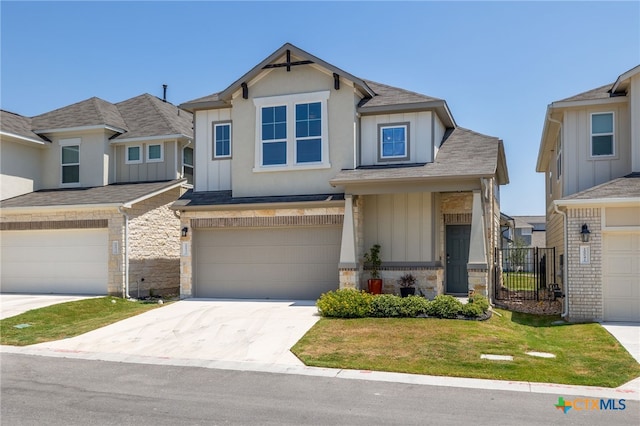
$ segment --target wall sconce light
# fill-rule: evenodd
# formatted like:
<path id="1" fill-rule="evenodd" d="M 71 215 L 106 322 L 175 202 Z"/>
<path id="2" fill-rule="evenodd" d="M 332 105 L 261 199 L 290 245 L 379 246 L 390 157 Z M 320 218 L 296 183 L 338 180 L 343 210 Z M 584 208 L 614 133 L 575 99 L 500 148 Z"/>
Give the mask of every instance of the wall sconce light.
<path id="1" fill-rule="evenodd" d="M 590 229 L 589 231 L 588 226 L 586 223 L 582 225 L 581 233 L 581 241 L 585 243 L 588 243 L 590 238 Z"/>
<path id="2" fill-rule="evenodd" d="M 181 231 L 182 238 L 183 237 L 187 237 L 188 233 L 188 227 L 183 227 Z"/>

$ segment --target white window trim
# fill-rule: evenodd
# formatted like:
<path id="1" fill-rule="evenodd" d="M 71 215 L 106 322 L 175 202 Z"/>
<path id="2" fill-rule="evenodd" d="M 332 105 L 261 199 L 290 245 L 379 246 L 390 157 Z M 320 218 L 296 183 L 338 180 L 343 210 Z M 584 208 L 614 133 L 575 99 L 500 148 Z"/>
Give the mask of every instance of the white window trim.
<path id="1" fill-rule="evenodd" d="M 592 159 L 610 159 L 616 156 L 616 145 L 615 136 L 616 128 L 615 124 L 616 122 L 615 115 L 615 111 L 601 111 L 597 112 L 590 113 L 590 119 L 589 123 L 590 129 L 589 152 L 589 157 Z M 593 155 L 593 136 L 606 136 L 611 134 L 612 146 L 612 153 L 604 155 Z M 605 114 L 611 114 L 612 118 L 612 133 L 593 133 L 593 115 L 603 115 Z"/>
<path id="2" fill-rule="evenodd" d="M 562 134 L 563 133 L 559 132 L 556 153 L 556 180 L 558 181 L 561 179 L 563 166 L 562 163 Z"/>
<path id="3" fill-rule="evenodd" d="M 331 169 L 329 149 L 328 100 L 330 96 L 330 91 L 315 92 L 257 98 L 253 99 L 256 113 L 255 130 L 255 159 L 253 172 L 270 172 L 319 169 Z M 322 119 L 321 126 L 321 150 L 322 160 L 318 162 L 296 163 L 295 110 L 295 104 L 320 102 Z M 286 164 L 278 165 L 262 165 L 263 152 L 262 130 L 262 107 L 287 106 L 287 157 Z"/>
<path id="4" fill-rule="evenodd" d="M 146 155 L 145 155 L 147 164 L 148 163 L 152 163 L 163 162 L 164 160 L 164 142 L 159 143 L 147 144 L 146 147 L 145 151 Z M 150 147 L 152 146 L 160 146 L 160 158 L 156 159 L 151 159 L 149 155 L 150 153 Z"/>
<path id="5" fill-rule="evenodd" d="M 78 178 L 78 182 L 73 182 L 65 183 L 61 180 L 63 180 L 63 175 L 62 171 L 65 166 L 80 166 L 80 154 L 78 159 L 78 163 L 74 163 L 62 164 L 62 147 L 73 146 L 78 146 L 79 149 L 81 145 L 81 138 L 72 138 L 70 139 L 59 139 L 60 153 L 60 187 L 76 187 L 80 186 L 80 175 Z"/>
<path id="6" fill-rule="evenodd" d="M 221 159 L 228 159 L 232 158 L 232 141 L 233 133 L 232 125 L 231 121 L 223 121 L 221 122 L 214 122 L 213 125 L 212 145 L 213 157 L 214 160 Z M 220 126 L 229 126 L 229 155 L 216 155 L 216 128 Z"/>
<path id="7" fill-rule="evenodd" d="M 143 163 L 143 150 L 142 145 L 131 145 L 129 146 L 125 146 L 125 164 L 139 164 Z M 139 159 L 137 160 L 130 160 L 129 157 L 129 148 L 136 148 L 136 146 L 139 150 Z"/>
<path id="8" fill-rule="evenodd" d="M 378 125 L 378 149 L 379 154 L 378 161 L 400 161 L 409 159 L 409 142 L 410 122 L 403 122 L 401 123 L 387 123 Z M 387 156 L 383 156 L 383 142 L 382 133 L 384 129 L 402 128 L 401 127 L 405 129 L 405 151 L 403 155 Z"/>

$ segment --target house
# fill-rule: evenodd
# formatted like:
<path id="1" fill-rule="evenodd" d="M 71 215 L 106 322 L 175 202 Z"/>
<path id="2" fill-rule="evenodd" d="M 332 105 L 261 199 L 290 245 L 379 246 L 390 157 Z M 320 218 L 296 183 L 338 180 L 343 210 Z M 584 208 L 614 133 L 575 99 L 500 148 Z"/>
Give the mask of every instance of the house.
<path id="1" fill-rule="evenodd" d="M 145 296 L 150 292 L 176 294 L 179 290 L 179 220 L 169 207 L 183 192 L 193 173 L 192 115 L 154 96 L 145 94 L 114 104 L 95 97 L 33 117 L 27 117 L 1 110 L 0 145 L 1 170 L 0 235 L 1 256 L 0 289 L 4 292 L 71 293 Z"/>
<path id="2" fill-rule="evenodd" d="M 314 299 L 324 292 L 338 288 L 365 288 L 369 274 L 362 258 L 372 245 L 380 243 L 385 293 L 398 292 L 397 278 L 407 272 L 417 277 L 420 291 L 430 297 L 443 293 L 466 294 L 474 291 L 486 295 L 491 284 L 494 248 L 500 241 L 499 187 L 509 182 L 502 140 L 459 127 L 444 100 L 359 78 L 290 44 L 285 44 L 222 91 L 181 104 L 183 108 L 194 113 L 195 163 L 194 187 L 172 206 L 181 217 L 181 296 L 194 297 Z"/>
<path id="3" fill-rule="evenodd" d="M 537 248 L 544 248 L 546 243 L 545 232 L 546 216 L 510 216 L 504 215 L 507 219 L 505 223 L 507 224 L 502 233 L 504 239 L 503 243 L 503 247 L 509 249 L 524 249 L 521 253 L 525 253 L 520 260 L 520 269 L 525 272 L 532 272 L 536 270 L 534 250 Z M 507 262 L 505 266 L 509 271 L 515 268 Z"/>
<path id="4" fill-rule="evenodd" d="M 640 321 L 640 194 L 640 65 L 618 76 L 613 83 L 552 103 L 548 106 L 538 155 L 536 170 L 546 175 L 546 232 L 547 246 L 557 248 L 557 270 L 561 271 L 560 282 L 566 295 L 563 315 L 574 321 L 600 320 L 611 321 Z"/>

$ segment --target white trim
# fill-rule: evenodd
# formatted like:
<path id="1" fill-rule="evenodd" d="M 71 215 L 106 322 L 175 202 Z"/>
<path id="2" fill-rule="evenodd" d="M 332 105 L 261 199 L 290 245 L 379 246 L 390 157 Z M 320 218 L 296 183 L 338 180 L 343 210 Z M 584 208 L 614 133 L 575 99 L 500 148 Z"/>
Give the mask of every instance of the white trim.
<path id="1" fill-rule="evenodd" d="M 331 169 L 331 163 L 323 164 L 325 163 L 303 163 L 290 166 L 277 165 L 271 166 L 263 166 L 259 168 L 254 168 L 251 170 L 255 173 L 271 172 L 294 171 L 310 170 Z"/>
<path id="2" fill-rule="evenodd" d="M 125 149 L 125 164 L 139 164 L 143 163 L 143 150 L 142 145 L 129 145 L 124 147 Z M 130 160 L 129 157 L 129 149 L 131 149 L 132 148 L 138 148 L 139 159 L 137 160 Z"/>
<path id="3" fill-rule="evenodd" d="M 125 208 L 132 208 L 133 205 L 150 198 L 163 193 L 174 188 L 182 186 L 185 182 L 182 178 L 181 180 L 169 186 L 155 191 L 129 201 L 122 203 L 121 206 Z"/>
<path id="4" fill-rule="evenodd" d="M 408 124 L 398 124 L 391 123 L 387 124 L 379 124 L 379 132 L 378 136 L 379 146 L 378 145 L 379 153 L 379 161 L 388 160 L 397 160 L 408 159 L 409 155 L 408 151 L 409 149 L 408 144 L 409 134 L 408 136 L 409 128 Z M 384 129 L 394 129 L 396 128 L 403 128 L 405 136 L 404 143 L 404 155 L 399 155 L 385 156 L 383 152 L 383 139 L 382 135 Z"/>
<path id="5" fill-rule="evenodd" d="M 0 131 L 0 135 L 6 136 L 21 140 L 30 142 L 35 143 L 39 145 L 45 145 L 45 141 L 34 139 L 19 135 L 3 131 Z"/>
<path id="6" fill-rule="evenodd" d="M 57 142 L 59 142 L 60 150 L 59 149 L 60 157 L 60 187 L 76 187 L 80 186 L 81 179 L 80 178 L 80 152 L 81 138 L 71 138 L 69 139 L 61 139 Z M 63 163 L 63 152 L 64 148 L 69 148 L 72 147 L 78 147 L 78 161 L 74 163 Z M 70 182 L 64 182 L 64 168 L 78 166 L 78 181 Z"/>
<path id="7" fill-rule="evenodd" d="M 111 126 L 105 125 L 92 125 L 88 126 L 81 126 L 65 128 L 41 129 L 33 130 L 33 132 L 37 134 L 44 133 L 69 132 L 77 131 L 98 130 L 110 130 L 119 133 L 125 133 L 126 130 L 119 128 Z"/>
<path id="8" fill-rule="evenodd" d="M 164 162 L 164 142 L 159 143 L 147 144 L 145 150 L 145 161 L 148 163 L 155 163 Z M 150 148 L 153 146 L 159 146 L 160 148 L 160 157 L 158 158 L 153 158 L 155 159 L 150 158 Z"/>
<path id="9" fill-rule="evenodd" d="M 602 105 L 618 103 L 628 103 L 628 98 L 624 96 L 616 96 L 613 97 L 597 99 L 574 101 L 560 101 L 554 102 L 549 106 L 553 109 L 559 108 L 580 107 L 598 105 Z"/>
<path id="10" fill-rule="evenodd" d="M 178 139 L 182 138 L 191 139 L 192 137 L 182 134 L 175 134 L 171 135 L 146 136 L 131 138 L 110 140 L 110 144 L 120 144 L 133 142 L 156 141 L 162 140 L 167 141 L 171 139 Z"/>
<path id="11" fill-rule="evenodd" d="M 600 112 L 594 112 L 590 113 L 590 123 L 589 121 L 590 129 L 589 154 L 589 159 L 610 159 L 616 156 L 616 151 L 615 147 L 616 143 L 615 136 L 616 131 L 615 120 L 615 111 L 602 111 Z M 611 135 L 612 152 L 611 154 L 595 155 L 593 153 L 593 136 L 608 136 Z M 612 121 L 612 131 L 605 133 L 593 133 L 593 115 L 607 115 L 611 113 Z"/>
<path id="12" fill-rule="evenodd" d="M 631 206 L 637 207 L 640 203 L 640 197 L 631 197 L 627 198 L 609 198 L 587 199 L 554 200 L 553 203 L 560 207 L 588 207 L 592 206 L 597 207 L 602 207 Z"/>
<path id="13" fill-rule="evenodd" d="M 102 210 L 111 208 L 115 209 L 123 204 L 119 203 L 102 203 L 100 204 L 87 204 L 65 205 L 41 206 L 15 207 L 1 207 L 0 211 L 5 213 L 18 214 L 34 212 L 35 213 L 39 213 L 45 211 L 55 212 L 66 211 Z"/>
<path id="14" fill-rule="evenodd" d="M 220 159 L 228 159 L 232 157 L 232 125 L 231 121 L 224 121 L 222 122 L 213 122 L 212 147 L 213 154 L 212 158 L 215 160 Z M 216 150 L 217 143 L 216 136 L 216 127 L 229 126 L 229 155 L 217 155 Z"/>
<path id="15" fill-rule="evenodd" d="M 81 143 L 81 138 L 69 138 L 67 139 L 60 139 L 58 142 L 60 146 L 73 146 L 78 145 L 78 147 Z"/>

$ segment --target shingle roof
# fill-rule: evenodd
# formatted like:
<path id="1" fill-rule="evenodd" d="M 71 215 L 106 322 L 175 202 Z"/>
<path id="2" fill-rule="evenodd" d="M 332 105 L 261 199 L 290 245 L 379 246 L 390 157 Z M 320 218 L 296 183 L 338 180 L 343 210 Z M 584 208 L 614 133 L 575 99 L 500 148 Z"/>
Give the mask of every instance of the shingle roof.
<path id="1" fill-rule="evenodd" d="M 610 181 L 563 198 L 563 200 L 586 200 L 599 199 L 622 198 L 640 198 L 640 173 L 631 173 L 631 174 Z"/>
<path id="2" fill-rule="evenodd" d="M 61 129 L 78 127 L 106 125 L 126 130 L 126 125 L 116 106 L 95 96 L 86 100 L 67 106 L 33 117 L 32 124 L 34 130 Z"/>
<path id="3" fill-rule="evenodd" d="M 442 101 L 442 99 L 431 97 L 414 92 L 391 86 L 367 80 L 364 81 L 373 89 L 376 94 L 373 98 L 365 98 L 360 101 L 358 107 L 364 109 L 373 107 L 393 105 L 419 103 L 438 101 Z"/>
<path id="4" fill-rule="evenodd" d="M 495 137 L 485 135 L 466 129 L 458 127 L 456 129 L 448 130 L 434 162 L 416 167 L 385 166 L 377 168 L 360 168 L 353 170 L 343 170 L 330 182 L 334 184 L 355 183 L 359 181 L 387 181 L 413 179 L 417 180 L 433 178 L 455 178 L 469 176 L 492 176 L 498 172 L 500 159 L 504 154 L 501 140 Z M 504 175 L 504 180 L 508 181 L 508 177 Z"/>
<path id="5" fill-rule="evenodd" d="M 0 110 L 0 129 L 4 132 L 30 139 L 38 141 L 45 141 L 39 136 L 32 132 L 31 118 L 22 116 L 5 110 Z"/>
<path id="6" fill-rule="evenodd" d="M 566 102 L 581 101 L 603 99 L 610 97 L 610 90 L 613 84 L 612 83 L 578 94 L 555 102 Z"/>
<path id="7" fill-rule="evenodd" d="M 142 95 L 120 102 L 116 104 L 117 109 L 126 123 L 127 132 L 113 139 L 117 140 L 153 136 L 172 135 L 181 134 L 187 136 L 193 135 L 192 124 L 192 114 L 182 110 L 171 104 L 149 94 L 142 94 Z"/>
<path id="8" fill-rule="evenodd" d="M 127 184 L 113 184 L 106 186 L 86 188 L 71 188 L 47 190 L 42 190 L 1 201 L 0 208 L 19 208 L 34 207 L 57 206 L 87 205 L 96 204 L 123 204 L 137 199 L 149 194 L 173 187 L 186 180 L 182 179 L 169 181 L 137 183 Z"/>
<path id="9" fill-rule="evenodd" d="M 334 194 L 321 194 L 299 195 L 277 196 L 245 197 L 233 197 L 231 191 L 221 191 L 195 192 L 189 190 L 173 204 L 173 208 L 193 207 L 198 206 L 223 205 L 250 204 L 292 203 L 307 202 L 338 201 L 344 201 L 344 193 Z"/>

